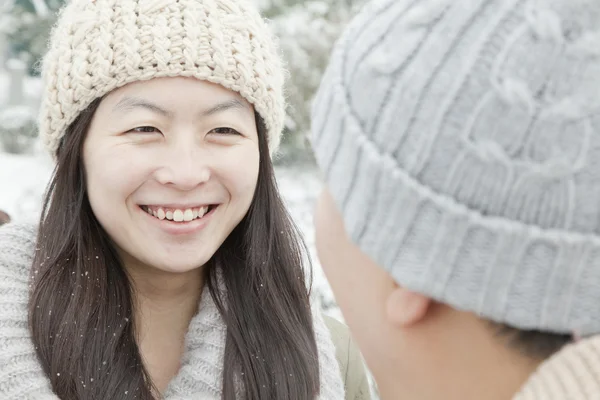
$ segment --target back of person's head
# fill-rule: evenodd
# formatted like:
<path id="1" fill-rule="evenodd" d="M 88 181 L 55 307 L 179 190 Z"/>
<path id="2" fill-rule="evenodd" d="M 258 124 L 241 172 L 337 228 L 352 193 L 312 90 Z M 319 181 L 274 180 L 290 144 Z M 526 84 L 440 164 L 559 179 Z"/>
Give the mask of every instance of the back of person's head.
<path id="1" fill-rule="evenodd" d="M 1 226 L 10 222 L 11 220 L 11 219 L 10 215 L 6 212 L 2 210 L 0 210 L 0 226 Z"/>
<path id="2" fill-rule="evenodd" d="M 313 108 L 313 146 L 328 188 L 317 210 L 317 238 L 319 255 L 345 315 L 376 375 L 402 356 L 406 370 L 397 369 L 396 381 L 412 386 L 424 381 L 397 377 L 414 374 L 416 339 L 403 329 L 402 343 L 411 348 L 404 356 L 384 348 L 389 326 L 405 326 L 448 308 L 465 318 L 473 315 L 502 344 L 534 363 L 550 356 L 571 340 L 573 334 L 584 336 L 600 333 L 600 128 L 600 2 L 573 0 L 507 1 L 383 0 L 370 3 L 348 27 L 336 47 Z M 381 324 L 386 314 L 390 323 L 377 332 L 370 323 Z M 434 352 L 437 347 L 425 341 L 422 348 Z M 460 333 L 470 329 L 463 322 Z M 464 345 L 476 349 L 476 341 Z M 453 335 L 451 329 L 438 335 Z M 367 307 L 381 307 L 379 313 Z"/>

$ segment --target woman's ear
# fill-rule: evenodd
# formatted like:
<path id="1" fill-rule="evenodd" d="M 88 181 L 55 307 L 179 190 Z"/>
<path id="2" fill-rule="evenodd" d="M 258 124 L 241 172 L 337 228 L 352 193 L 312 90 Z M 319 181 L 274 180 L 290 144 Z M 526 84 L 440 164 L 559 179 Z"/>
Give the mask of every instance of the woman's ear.
<path id="1" fill-rule="evenodd" d="M 392 290 L 388 296 L 386 304 L 386 316 L 389 322 L 394 326 L 400 328 L 406 328 L 418 323 L 424 319 L 430 307 L 434 303 L 431 299 L 423 295 L 409 290 L 396 285 L 396 287 Z"/>

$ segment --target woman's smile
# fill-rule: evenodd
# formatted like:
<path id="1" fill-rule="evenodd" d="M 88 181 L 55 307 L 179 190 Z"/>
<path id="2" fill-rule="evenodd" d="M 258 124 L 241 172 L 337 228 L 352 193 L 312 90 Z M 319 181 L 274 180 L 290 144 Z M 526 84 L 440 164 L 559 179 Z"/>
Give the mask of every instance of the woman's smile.
<path id="1" fill-rule="evenodd" d="M 185 235 L 194 234 L 204 229 L 209 223 L 212 216 L 216 213 L 219 206 L 215 204 L 206 206 L 182 208 L 147 206 L 139 206 L 139 209 L 143 211 L 145 215 L 152 225 L 157 227 L 167 233 L 173 235 Z"/>

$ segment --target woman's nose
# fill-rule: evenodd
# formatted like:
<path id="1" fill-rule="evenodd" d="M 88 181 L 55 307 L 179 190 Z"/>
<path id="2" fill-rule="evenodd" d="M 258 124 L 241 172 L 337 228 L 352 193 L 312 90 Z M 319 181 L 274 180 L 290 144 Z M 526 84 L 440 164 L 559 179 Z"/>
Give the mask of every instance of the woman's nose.
<path id="1" fill-rule="evenodd" d="M 164 185 L 170 185 L 178 189 L 185 191 L 189 191 L 206 182 L 210 179 L 211 175 L 210 159 L 213 157 L 205 150 L 196 145 L 188 145 L 173 146 L 167 150 L 168 154 L 164 158 L 163 165 L 157 172 L 157 180 Z"/>

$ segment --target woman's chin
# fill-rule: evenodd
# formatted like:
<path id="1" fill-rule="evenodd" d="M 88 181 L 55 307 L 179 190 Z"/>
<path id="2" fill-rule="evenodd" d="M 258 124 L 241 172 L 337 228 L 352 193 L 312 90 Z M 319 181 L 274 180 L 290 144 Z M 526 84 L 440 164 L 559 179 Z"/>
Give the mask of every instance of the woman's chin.
<path id="1" fill-rule="evenodd" d="M 156 254 L 156 257 L 144 257 L 145 259 L 140 260 L 142 264 L 156 272 L 160 272 L 172 274 L 182 274 L 189 273 L 193 271 L 201 269 L 208 261 L 211 257 L 198 257 L 197 253 L 194 258 L 184 254 L 167 256 L 164 254 Z"/>

